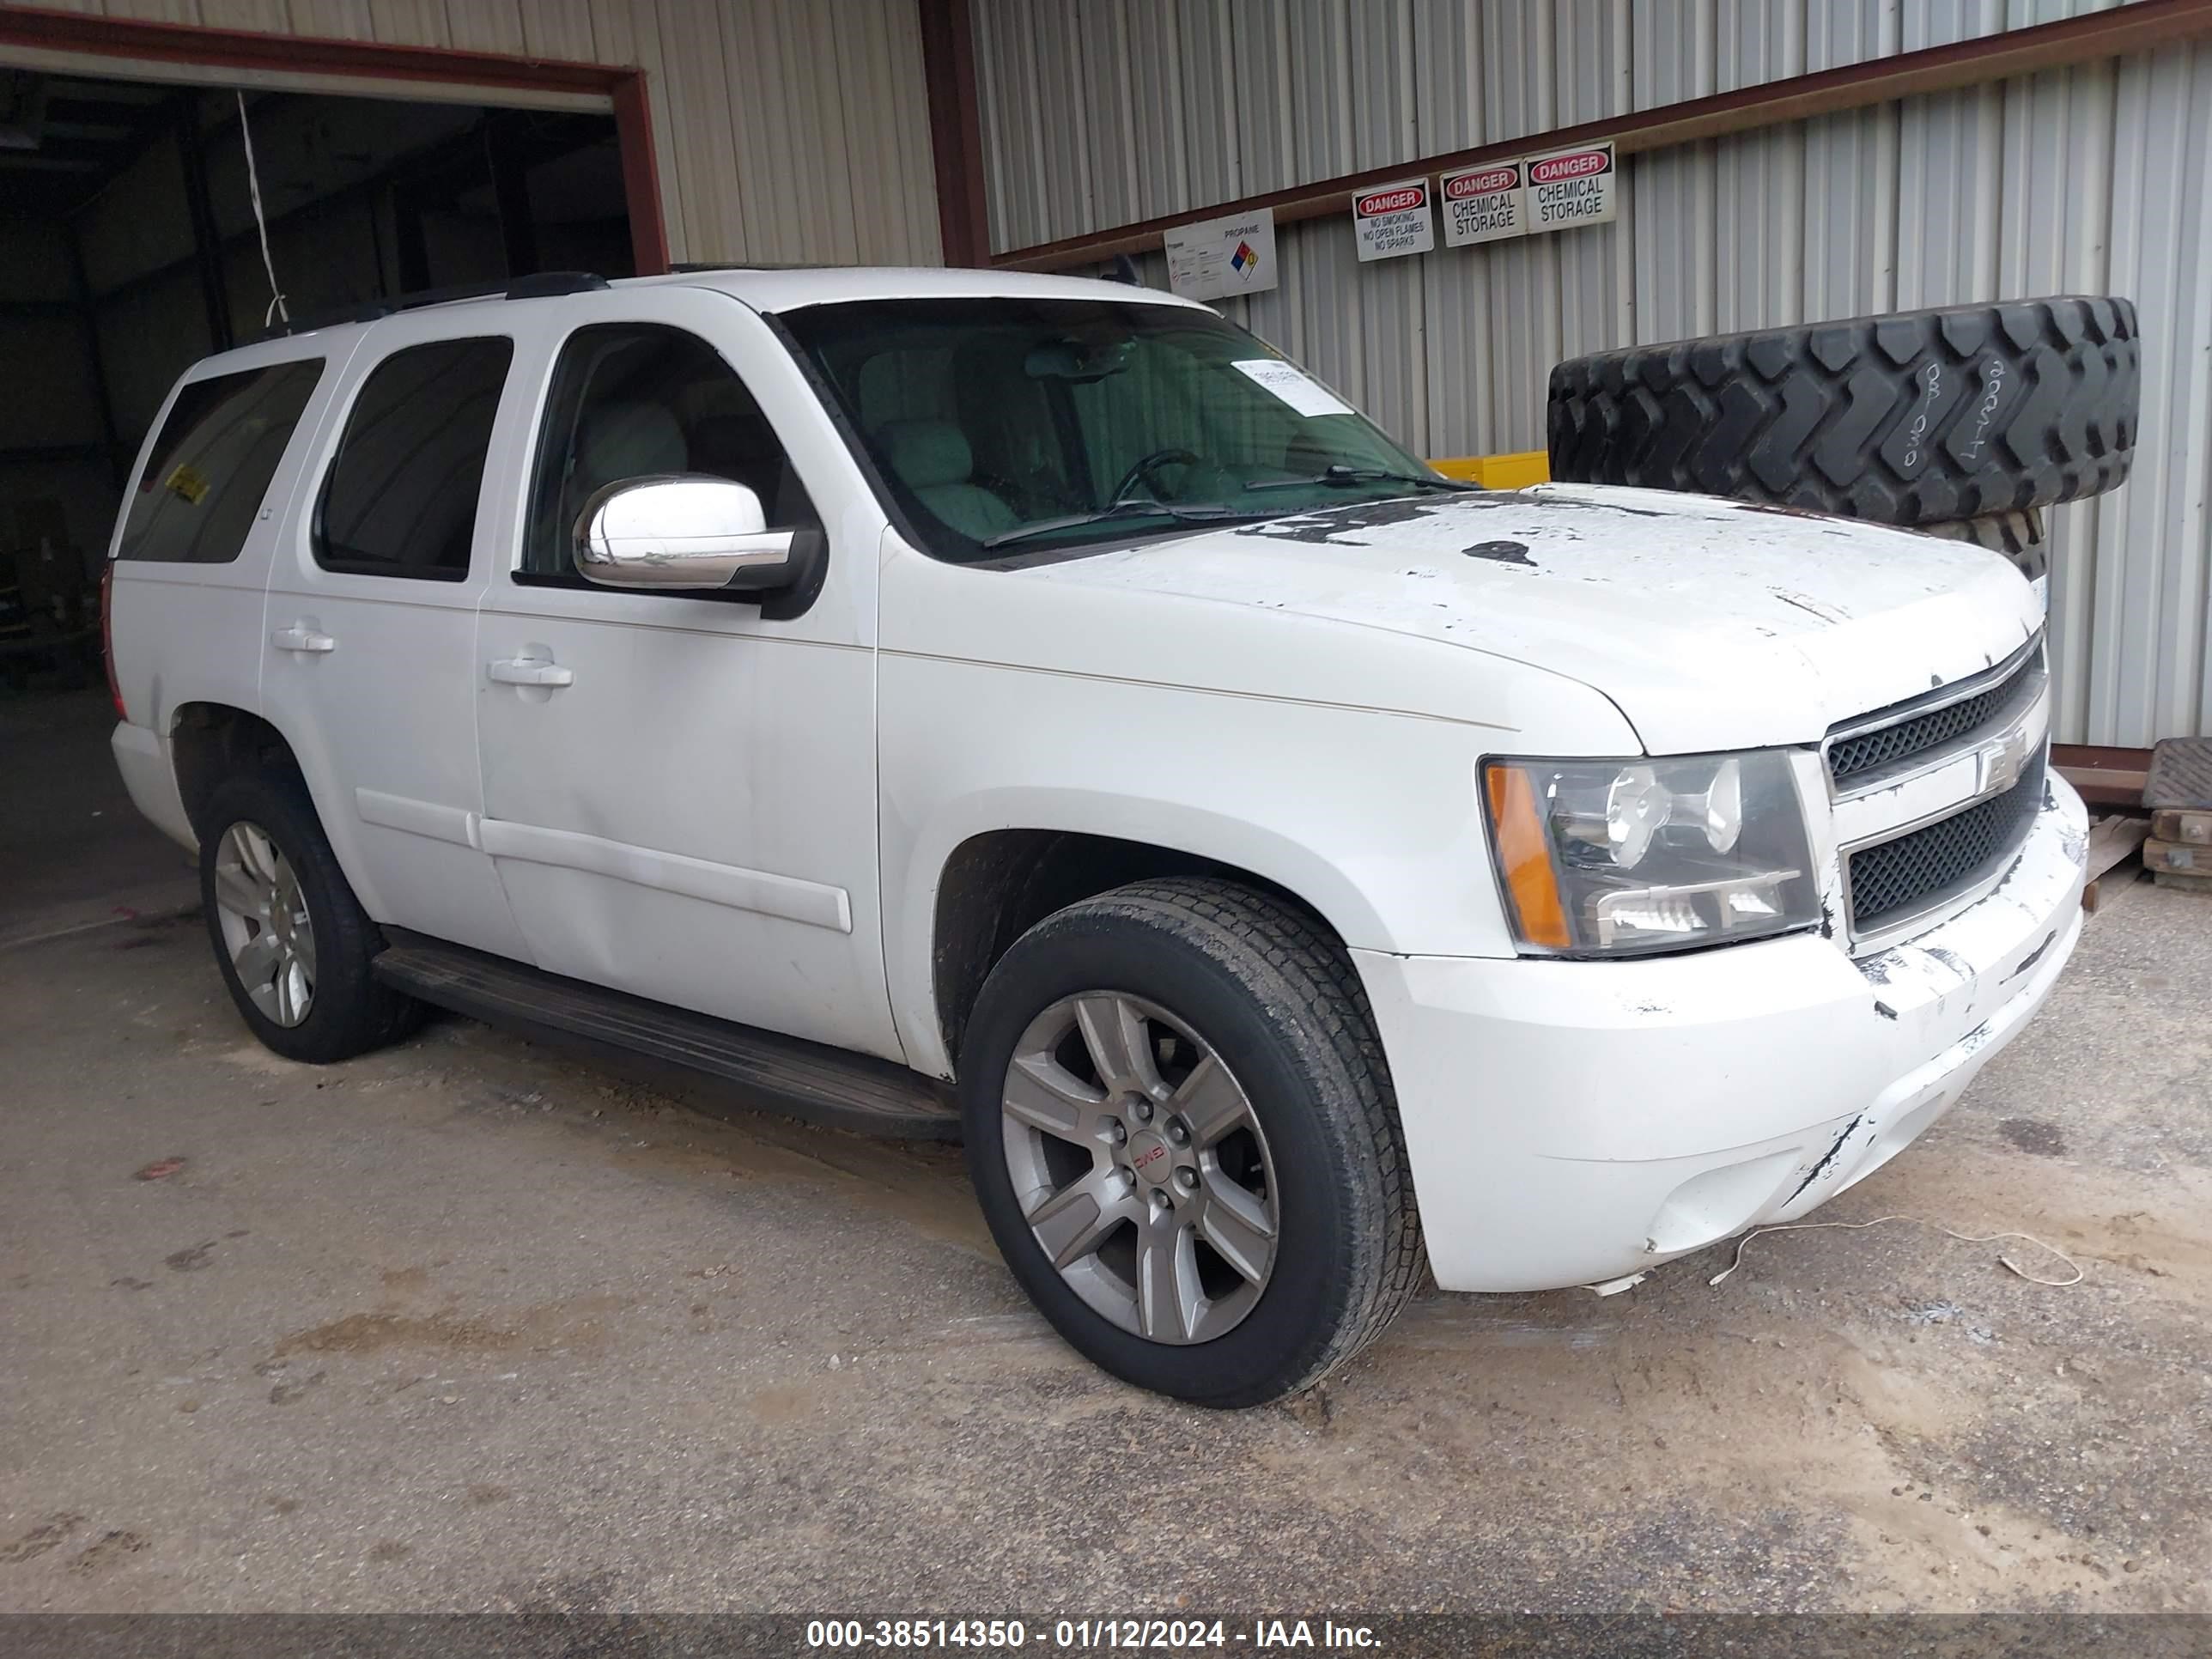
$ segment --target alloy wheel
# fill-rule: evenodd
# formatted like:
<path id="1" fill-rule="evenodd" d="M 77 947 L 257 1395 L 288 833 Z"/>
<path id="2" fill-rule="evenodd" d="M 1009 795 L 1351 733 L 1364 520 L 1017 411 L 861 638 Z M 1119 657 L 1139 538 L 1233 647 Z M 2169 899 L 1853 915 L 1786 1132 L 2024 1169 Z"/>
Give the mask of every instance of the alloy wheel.
<path id="1" fill-rule="evenodd" d="M 294 866 L 270 836 L 258 825 L 242 821 L 231 824 L 219 842 L 215 865 L 215 891 L 221 930 L 238 981 L 258 1011 L 281 1027 L 297 1027 L 309 1016 L 313 999 L 317 961 L 313 921 Z"/>
<path id="2" fill-rule="evenodd" d="M 1002 1089 L 1005 1153 L 1016 1198 L 1039 1245 L 1072 1289 L 1093 1310 L 1124 1329 L 1156 1342 L 1183 1346 L 1213 1340 L 1236 1327 L 1255 1309 L 1271 1276 L 1280 1228 L 1276 1180 L 1267 1141 L 1247 1094 L 1217 1053 L 1182 1020 L 1156 1005 L 1117 992 L 1092 991 L 1058 1000 L 1033 1018 L 1016 1047 Z"/>

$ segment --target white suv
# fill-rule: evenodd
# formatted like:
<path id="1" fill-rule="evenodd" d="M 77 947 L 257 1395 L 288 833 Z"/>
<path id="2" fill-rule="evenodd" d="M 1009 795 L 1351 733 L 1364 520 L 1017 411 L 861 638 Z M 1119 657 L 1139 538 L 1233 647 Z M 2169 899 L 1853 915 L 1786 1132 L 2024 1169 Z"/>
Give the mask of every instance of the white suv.
<path id="1" fill-rule="evenodd" d="M 2040 607 L 2005 559 L 1961 544 L 1697 497 L 1578 485 L 1484 493 L 1439 478 L 1318 382 L 1207 308 L 1123 285 L 980 272 L 707 272 L 623 283 L 546 280 L 252 344 L 191 368 L 155 424 L 111 552 L 114 753 L 139 808 L 199 854 L 215 954 L 244 1020 L 277 1054 L 331 1062 L 401 1035 L 425 1001 L 686 1062 L 838 1126 L 964 1138 L 977 1195 L 1013 1273 L 1072 1344 L 1124 1378 L 1211 1406 L 1254 1404 L 1310 1383 L 1378 1334 L 1430 1267 L 1447 1291 L 1522 1291 L 1611 1280 L 1816 1206 L 1876 1169 L 1931 1124 L 2049 992 L 2078 934 L 2085 815 L 2048 765 Z"/>

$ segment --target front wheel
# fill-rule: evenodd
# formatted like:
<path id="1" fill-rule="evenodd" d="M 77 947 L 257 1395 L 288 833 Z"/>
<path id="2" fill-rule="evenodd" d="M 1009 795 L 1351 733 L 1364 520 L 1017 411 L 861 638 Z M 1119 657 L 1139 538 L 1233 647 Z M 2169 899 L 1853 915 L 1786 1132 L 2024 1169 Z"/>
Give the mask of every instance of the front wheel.
<path id="1" fill-rule="evenodd" d="M 1175 879 L 1134 884 L 1072 906 L 1042 921 L 1013 945 L 987 980 L 963 1043 L 961 1094 L 969 1167 L 988 1223 L 1013 1273 L 1064 1338 L 1100 1366 L 1138 1385 L 1205 1406 L 1255 1406 L 1310 1386 L 1378 1335 L 1419 1283 L 1424 1264 L 1391 1083 L 1361 988 L 1343 950 L 1297 910 L 1222 881 Z"/>

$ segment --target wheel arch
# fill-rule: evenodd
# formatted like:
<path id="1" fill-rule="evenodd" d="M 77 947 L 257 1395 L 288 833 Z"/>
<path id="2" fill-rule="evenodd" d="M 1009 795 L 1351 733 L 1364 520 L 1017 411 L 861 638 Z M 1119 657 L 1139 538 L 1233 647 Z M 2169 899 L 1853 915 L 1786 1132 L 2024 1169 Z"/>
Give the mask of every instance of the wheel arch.
<path id="1" fill-rule="evenodd" d="M 1067 818 L 1041 813 L 1000 817 L 1000 827 L 977 828 L 954 839 L 929 865 L 921 916 L 910 916 L 922 946 L 904 951 L 908 970 L 898 981 L 922 1017 L 902 1023 L 911 1065 L 939 1076 L 953 1076 L 969 1014 L 992 967 L 1027 929 L 1060 908 L 1133 882 L 1172 876 L 1210 876 L 1264 893 L 1311 919 L 1339 944 L 1380 937 L 1382 921 L 1349 877 L 1310 849 L 1243 822 L 1215 821 L 1212 814 L 1175 811 L 1135 823 L 1123 811 L 1090 818 L 1131 833 L 1114 834 L 1069 827 Z"/>
<path id="2" fill-rule="evenodd" d="M 310 808 L 355 896 L 371 916 L 382 921 L 386 915 L 364 871 L 356 840 L 357 821 L 352 813 L 335 810 L 344 782 L 328 751 L 301 741 L 273 720 L 234 704 L 210 699 L 179 702 L 170 715 L 167 740 L 179 793 L 197 839 L 206 839 L 199 813 L 222 779 L 244 769 L 274 771 L 289 779 Z"/>
<path id="3" fill-rule="evenodd" d="M 306 790 L 305 777 L 293 746 L 276 726 L 264 716 L 228 703 L 198 700 L 179 704 L 171 715 L 167 737 L 179 798 L 197 836 L 205 839 L 204 809 L 222 780 L 241 770 L 274 770 L 288 775 Z"/>

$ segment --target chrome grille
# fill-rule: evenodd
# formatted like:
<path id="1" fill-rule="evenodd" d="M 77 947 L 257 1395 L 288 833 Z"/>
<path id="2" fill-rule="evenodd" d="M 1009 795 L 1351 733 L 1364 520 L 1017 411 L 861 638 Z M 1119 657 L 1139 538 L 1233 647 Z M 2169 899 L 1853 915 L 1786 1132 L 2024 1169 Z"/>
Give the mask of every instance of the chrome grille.
<path id="1" fill-rule="evenodd" d="M 1871 775 L 1954 744 L 1971 732 L 2008 717 L 2040 691 L 2045 672 L 2039 641 L 2001 670 L 1990 684 L 1966 696 L 1914 714 L 1913 708 L 1930 699 L 1916 699 L 1855 721 L 1827 744 L 1826 757 L 1832 784 L 1838 790 L 1858 787 Z"/>
<path id="2" fill-rule="evenodd" d="M 1995 873 L 1999 864 L 2017 851 L 2041 805 L 2045 787 L 2045 751 L 2041 747 L 2011 789 L 1895 839 L 1860 848 L 1848 857 L 1851 933 L 1863 937 L 1940 903 L 1946 896 L 1970 889 Z"/>

